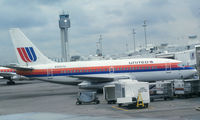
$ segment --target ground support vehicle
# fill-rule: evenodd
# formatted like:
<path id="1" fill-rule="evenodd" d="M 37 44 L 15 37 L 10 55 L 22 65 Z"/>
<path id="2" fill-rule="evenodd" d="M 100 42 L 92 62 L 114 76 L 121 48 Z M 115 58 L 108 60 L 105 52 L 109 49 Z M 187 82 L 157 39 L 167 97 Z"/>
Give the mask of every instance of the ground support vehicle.
<path id="1" fill-rule="evenodd" d="M 149 91 L 149 83 L 147 82 L 140 82 L 133 80 L 135 81 L 123 81 L 115 84 L 115 98 L 116 96 L 118 106 L 127 106 L 133 108 L 131 107 L 142 108 L 148 107 L 148 106 L 150 102 Z"/>
<path id="2" fill-rule="evenodd" d="M 99 104 L 100 102 L 98 99 L 97 95 L 96 97 L 96 92 L 92 91 L 81 91 L 77 93 L 79 94 L 78 95 L 76 103 L 77 105 L 84 104 L 91 104 L 89 103 Z"/>

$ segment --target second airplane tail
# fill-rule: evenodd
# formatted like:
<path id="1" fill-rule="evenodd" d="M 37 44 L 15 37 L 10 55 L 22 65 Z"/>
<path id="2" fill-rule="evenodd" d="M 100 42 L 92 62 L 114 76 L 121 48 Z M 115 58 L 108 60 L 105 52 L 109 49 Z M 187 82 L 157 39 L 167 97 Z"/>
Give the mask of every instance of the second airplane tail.
<path id="1" fill-rule="evenodd" d="M 18 61 L 21 66 L 30 66 L 34 65 L 45 64 L 53 62 L 54 61 L 52 61 L 42 54 L 36 46 L 29 40 L 19 28 L 12 28 L 9 30 L 10 32 L 11 37 L 14 47 L 17 57 Z"/>

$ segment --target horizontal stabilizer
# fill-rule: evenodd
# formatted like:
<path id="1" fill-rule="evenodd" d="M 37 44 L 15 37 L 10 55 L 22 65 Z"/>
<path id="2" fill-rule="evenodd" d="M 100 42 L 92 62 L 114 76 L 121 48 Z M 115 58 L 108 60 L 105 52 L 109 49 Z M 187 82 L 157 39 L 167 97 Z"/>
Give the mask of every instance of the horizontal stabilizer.
<path id="1" fill-rule="evenodd" d="M 32 68 L 25 67 L 15 66 L 8 65 L 7 66 L 3 66 L 1 67 L 5 67 L 13 69 L 23 71 L 32 71 L 34 69 Z"/>

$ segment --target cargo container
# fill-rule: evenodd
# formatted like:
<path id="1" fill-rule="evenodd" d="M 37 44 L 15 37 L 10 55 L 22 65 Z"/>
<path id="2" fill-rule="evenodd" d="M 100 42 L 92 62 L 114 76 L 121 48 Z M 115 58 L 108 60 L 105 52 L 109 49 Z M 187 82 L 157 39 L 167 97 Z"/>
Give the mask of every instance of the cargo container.
<path id="1" fill-rule="evenodd" d="M 103 87 L 103 94 L 104 98 L 107 102 L 109 104 L 115 104 L 116 103 L 115 90 L 115 85 L 114 84 L 112 85 L 107 85 Z"/>
<path id="2" fill-rule="evenodd" d="M 192 95 L 199 95 L 200 91 L 200 80 L 198 79 L 189 79 L 185 80 L 174 80 L 174 94 L 179 97 L 192 97 Z"/>
<path id="3" fill-rule="evenodd" d="M 154 85 L 154 87 L 151 87 L 150 92 L 150 100 L 153 101 L 156 99 L 165 99 L 163 100 L 171 99 L 172 101 L 174 92 L 173 85 L 173 81 L 158 81 L 152 84 L 151 82 L 151 86 Z"/>

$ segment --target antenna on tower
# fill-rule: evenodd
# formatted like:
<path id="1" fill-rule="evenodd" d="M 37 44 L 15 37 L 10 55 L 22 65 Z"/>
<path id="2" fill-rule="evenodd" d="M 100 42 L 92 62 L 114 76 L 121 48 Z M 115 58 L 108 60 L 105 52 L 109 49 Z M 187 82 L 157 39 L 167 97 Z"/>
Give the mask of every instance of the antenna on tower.
<path id="1" fill-rule="evenodd" d="M 102 56 L 102 36 L 101 34 L 97 43 L 97 49 L 96 53 L 98 56 Z"/>
<path id="2" fill-rule="evenodd" d="M 133 36 L 134 48 L 134 52 L 136 52 L 136 44 L 135 37 L 136 33 L 134 27 L 133 30 L 133 34 L 132 32 Z"/>
<path id="3" fill-rule="evenodd" d="M 128 41 L 126 39 L 125 43 L 126 41 L 126 52 L 129 52 L 129 47 L 128 49 L 129 45 L 128 47 Z"/>
<path id="4" fill-rule="evenodd" d="M 144 20 L 144 24 L 142 25 L 144 28 L 145 41 L 145 47 L 147 50 L 147 40 L 146 33 L 146 29 L 147 25 L 146 24 L 146 20 Z"/>

